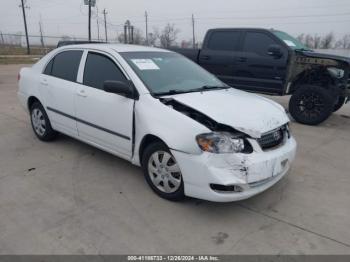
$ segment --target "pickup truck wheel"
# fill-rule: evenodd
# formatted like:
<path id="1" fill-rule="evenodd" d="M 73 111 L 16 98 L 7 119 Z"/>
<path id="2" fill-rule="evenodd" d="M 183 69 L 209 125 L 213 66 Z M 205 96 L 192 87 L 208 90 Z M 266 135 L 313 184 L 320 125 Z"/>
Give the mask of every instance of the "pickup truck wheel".
<path id="1" fill-rule="evenodd" d="M 344 97 L 340 96 L 339 97 L 334 107 L 333 113 L 334 112 L 338 111 L 343 105 L 344 105 L 347 98 L 348 97 Z"/>
<path id="2" fill-rule="evenodd" d="M 292 96 L 289 103 L 289 110 L 294 119 L 298 122 L 303 124 L 310 125 L 316 125 L 324 121 L 332 114 L 334 107 L 335 102 L 331 95 L 329 91 L 323 88 L 315 86 L 305 85 L 298 88 Z"/>
<path id="3" fill-rule="evenodd" d="M 31 124 L 35 134 L 40 140 L 45 141 L 51 141 L 55 139 L 57 135 L 56 131 L 52 129 L 50 121 L 45 110 L 42 105 L 38 102 L 34 102 L 30 109 L 30 112 Z"/>
<path id="4" fill-rule="evenodd" d="M 184 185 L 182 177 L 181 171 L 174 157 L 170 152 L 167 146 L 160 142 L 155 142 L 148 146 L 145 150 L 143 154 L 142 161 L 142 167 L 146 181 L 155 193 L 159 195 L 159 196 L 168 200 L 177 201 L 183 200 L 185 196 L 184 193 Z"/>

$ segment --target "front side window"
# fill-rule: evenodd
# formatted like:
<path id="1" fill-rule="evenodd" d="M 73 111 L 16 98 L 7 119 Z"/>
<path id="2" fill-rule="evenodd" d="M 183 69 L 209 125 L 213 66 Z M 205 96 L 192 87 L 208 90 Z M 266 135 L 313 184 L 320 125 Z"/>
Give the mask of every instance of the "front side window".
<path id="1" fill-rule="evenodd" d="M 287 45 L 291 48 L 295 50 L 309 50 L 311 49 L 307 47 L 303 44 L 300 41 L 284 32 L 280 31 L 273 31 L 273 34 L 277 36 L 280 39 Z"/>
<path id="2" fill-rule="evenodd" d="M 195 92 L 203 90 L 203 88 L 208 88 L 212 87 L 219 88 L 228 88 L 228 86 L 223 83 L 214 76 L 192 61 L 178 54 L 169 52 L 121 52 L 122 56 L 132 68 L 150 91 L 152 94 L 157 95 L 163 94 L 169 92 Z"/>
<path id="3" fill-rule="evenodd" d="M 111 59 L 101 54 L 89 52 L 86 62 L 84 72 L 83 84 L 92 87 L 99 89 L 103 89 L 104 81 L 108 80 L 127 82 L 127 80 L 121 71 Z"/>
<path id="4" fill-rule="evenodd" d="M 73 50 L 69 50 L 71 51 L 65 51 L 58 54 L 54 57 L 50 75 L 59 78 L 69 81 L 75 82 L 76 80 L 79 67 L 81 58 L 83 51 Z M 47 65 L 49 66 L 51 62 Z"/>
<path id="5" fill-rule="evenodd" d="M 271 45 L 276 45 L 276 42 L 269 36 L 263 33 L 253 32 L 248 32 L 245 37 L 243 49 L 246 52 L 255 53 L 261 56 L 268 56 L 268 50 Z"/>
<path id="6" fill-rule="evenodd" d="M 212 50 L 227 51 L 233 51 L 237 50 L 239 42 L 240 36 L 240 32 L 230 31 L 216 31 L 218 32 L 213 32 L 210 37 L 208 45 L 208 48 Z"/>

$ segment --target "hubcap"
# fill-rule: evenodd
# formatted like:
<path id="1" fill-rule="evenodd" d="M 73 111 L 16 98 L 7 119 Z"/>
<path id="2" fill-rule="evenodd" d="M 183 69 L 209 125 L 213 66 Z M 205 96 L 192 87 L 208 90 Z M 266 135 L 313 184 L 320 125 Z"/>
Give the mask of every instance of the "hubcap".
<path id="1" fill-rule="evenodd" d="M 182 177 L 180 169 L 174 158 L 170 153 L 163 151 L 158 151 L 153 153 L 150 158 L 148 164 L 148 173 L 150 177 L 153 184 L 161 191 L 167 193 L 172 193 L 177 191 L 181 185 Z"/>
<path id="2" fill-rule="evenodd" d="M 43 114 L 40 109 L 36 108 L 32 111 L 31 117 L 32 115 L 32 123 L 35 131 L 39 136 L 43 136 L 46 130 L 46 122 Z"/>
<path id="3" fill-rule="evenodd" d="M 298 104 L 298 108 L 301 114 L 309 118 L 313 118 L 317 117 L 321 114 L 325 107 L 324 101 L 322 97 L 318 94 L 313 92 L 312 93 L 303 95 L 300 99 Z"/>

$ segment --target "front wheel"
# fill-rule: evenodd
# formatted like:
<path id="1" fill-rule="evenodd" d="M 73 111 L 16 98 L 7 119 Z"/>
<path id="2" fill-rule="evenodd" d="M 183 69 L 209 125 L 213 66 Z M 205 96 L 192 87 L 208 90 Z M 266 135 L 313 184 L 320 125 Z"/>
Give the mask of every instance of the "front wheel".
<path id="1" fill-rule="evenodd" d="M 145 150 L 143 154 L 142 161 L 142 166 L 145 178 L 147 182 L 155 193 L 156 193 L 161 197 L 169 200 L 176 201 L 183 200 L 185 196 L 184 193 L 184 185 L 181 171 L 179 166 L 177 162 L 166 145 L 160 142 L 156 142 L 148 146 Z"/>
<path id="2" fill-rule="evenodd" d="M 333 111 L 335 112 L 339 110 L 345 103 L 347 99 L 347 97 L 339 96 L 339 98 L 338 98 L 336 103 L 334 107 L 334 110 Z"/>
<path id="3" fill-rule="evenodd" d="M 332 113 L 335 105 L 335 101 L 328 90 L 317 86 L 304 85 L 297 89 L 290 99 L 289 106 L 289 110 L 294 119 L 298 122 L 303 124 L 310 125 L 315 125 L 319 124 L 327 119 Z"/>

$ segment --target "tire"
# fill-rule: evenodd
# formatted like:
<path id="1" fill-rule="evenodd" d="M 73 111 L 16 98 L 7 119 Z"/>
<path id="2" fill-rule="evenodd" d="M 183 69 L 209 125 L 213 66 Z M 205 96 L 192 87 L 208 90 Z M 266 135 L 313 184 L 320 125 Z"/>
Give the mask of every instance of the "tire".
<path id="1" fill-rule="evenodd" d="M 308 85 L 305 85 L 300 87 L 295 91 L 290 100 L 289 105 L 289 110 L 294 119 L 298 122 L 303 124 L 310 125 L 317 125 L 321 123 L 327 119 L 332 113 L 334 108 L 335 103 L 335 99 L 332 97 L 330 92 L 326 89 L 320 87 Z"/>
<path id="2" fill-rule="evenodd" d="M 145 150 L 142 157 L 142 167 L 144 174 L 146 180 L 149 185 L 156 194 L 165 199 L 173 201 L 180 201 L 185 198 L 184 191 L 184 185 L 182 175 L 179 167 L 175 159 L 170 152 L 167 146 L 163 143 L 159 142 L 156 142 L 149 145 Z"/>
<path id="3" fill-rule="evenodd" d="M 344 105 L 347 98 L 348 97 L 344 97 L 340 96 L 339 97 L 336 102 L 334 108 L 333 112 L 336 112 L 337 111 Z"/>
<path id="4" fill-rule="evenodd" d="M 30 114 L 31 124 L 34 132 L 37 137 L 42 141 L 51 141 L 55 139 L 58 133 L 54 130 L 52 128 L 50 121 L 46 112 L 43 106 L 38 102 L 34 102 L 31 107 L 30 110 Z"/>

